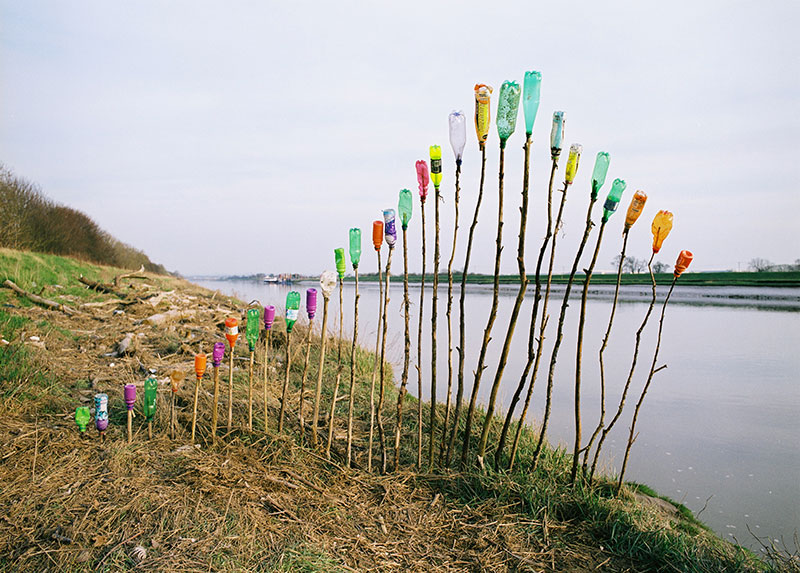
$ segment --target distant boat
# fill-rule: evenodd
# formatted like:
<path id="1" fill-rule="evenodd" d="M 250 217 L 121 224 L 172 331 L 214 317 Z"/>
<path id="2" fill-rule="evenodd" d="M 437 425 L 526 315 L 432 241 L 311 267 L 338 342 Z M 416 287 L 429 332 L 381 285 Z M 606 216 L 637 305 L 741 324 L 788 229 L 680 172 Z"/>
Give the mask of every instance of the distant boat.
<path id="1" fill-rule="evenodd" d="M 292 284 L 292 280 L 291 275 L 287 274 L 280 274 L 278 275 L 269 275 L 264 277 L 263 282 L 266 284 L 283 284 L 285 285 Z"/>

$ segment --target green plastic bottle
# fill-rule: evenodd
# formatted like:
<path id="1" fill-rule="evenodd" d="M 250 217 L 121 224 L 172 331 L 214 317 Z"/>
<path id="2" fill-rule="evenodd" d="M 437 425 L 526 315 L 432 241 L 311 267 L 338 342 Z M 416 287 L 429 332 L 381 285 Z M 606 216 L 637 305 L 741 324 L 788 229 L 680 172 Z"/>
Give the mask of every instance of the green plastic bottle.
<path id="1" fill-rule="evenodd" d="M 513 81 L 505 81 L 501 87 L 498 102 L 496 121 L 497 128 L 500 139 L 501 147 L 504 147 L 508 139 L 514 132 L 517 121 L 520 97 L 520 88 L 519 84 Z"/>
<path id="2" fill-rule="evenodd" d="M 610 161 L 610 157 L 608 153 L 603 151 L 599 151 L 596 157 L 592 177 L 592 200 L 595 200 L 599 191 L 602 187 L 605 181 Z"/>
<path id="3" fill-rule="evenodd" d="M 534 123 L 538 110 L 540 102 L 541 72 L 536 71 L 526 71 L 524 78 L 522 102 L 527 135 L 531 135 Z"/>
<path id="4" fill-rule="evenodd" d="M 75 422 L 79 428 L 80 433 L 84 433 L 90 420 L 90 411 L 88 407 L 84 406 L 80 406 L 76 408 L 75 415 Z"/>
<path id="5" fill-rule="evenodd" d="M 413 200 L 412 193 L 407 189 L 402 189 L 399 194 L 398 210 L 400 215 L 402 229 L 406 231 L 412 216 L 412 210 Z"/>
<path id="6" fill-rule="evenodd" d="M 349 250 L 351 262 L 354 269 L 357 269 L 360 261 L 361 251 L 361 228 L 351 228 L 349 232 Z"/>
<path id="7" fill-rule="evenodd" d="M 337 272 L 341 281 L 344 278 L 346 270 L 346 261 L 344 248 L 338 248 L 334 250 L 335 254 L 335 263 Z"/>
<path id="8" fill-rule="evenodd" d="M 300 294 L 296 291 L 291 291 L 287 294 L 286 301 L 286 315 L 285 317 L 287 332 L 291 332 L 299 314 L 300 300 Z"/>
<path id="9" fill-rule="evenodd" d="M 249 349 L 252 353 L 255 349 L 260 335 L 260 313 L 258 308 L 252 308 L 247 310 L 246 339 L 248 343 Z"/>
<path id="10" fill-rule="evenodd" d="M 623 180 L 618 178 L 613 181 L 612 187 L 608 195 L 604 204 L 604 209 L 602 219 L 603 222 L 607 222 L 612 214 L 616 211 L 623 194 L 626 188 L 626 182 Z"/>
<path id="11" fill-rule="evenodd" d="M 155 377 L 148 377 L 144 383 L 144 397 L 143 410 L 146 421 L 151 422 L 156 414 L 157 393 L 158 383 Z"/>

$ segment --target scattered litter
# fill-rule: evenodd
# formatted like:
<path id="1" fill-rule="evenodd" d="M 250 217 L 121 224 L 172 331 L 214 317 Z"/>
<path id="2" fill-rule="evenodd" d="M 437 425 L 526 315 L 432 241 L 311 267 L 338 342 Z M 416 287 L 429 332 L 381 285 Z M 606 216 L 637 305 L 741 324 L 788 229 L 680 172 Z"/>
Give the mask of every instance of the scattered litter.
<path id="1" fill-rule="evenodd" d="M 137 562 L 143 561 L 147 557 L 147 552 L 145 548 L 140 545 L 136 545 L 133 549 L 131 553 L 132 558 Z"/>

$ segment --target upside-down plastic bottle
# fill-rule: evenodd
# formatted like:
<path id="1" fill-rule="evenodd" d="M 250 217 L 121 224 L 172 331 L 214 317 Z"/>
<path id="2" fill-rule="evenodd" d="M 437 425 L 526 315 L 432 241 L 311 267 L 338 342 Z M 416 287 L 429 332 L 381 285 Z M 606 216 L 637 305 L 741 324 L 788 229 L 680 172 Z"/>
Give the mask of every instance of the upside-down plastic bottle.
<path id="1" fill-rule="evenodd" d="M 624 230 L 628 231 L 638 219 L 642 212 L 648 197 L 642 190 L 636 190 L 627 211 Z"/>
<path id="2" fill-rule="evenodd" d="M 612 184 L 612 187 L 607 197 L 603 207 L 604 209 L 602 219 L 603 222 L 607 222 L 612 214 L 617 210 L 622 195 L 626 188 L 626 183 L 623 179 L 616 178 Z"/>
<path id="3" fill-rule="evenodd" d="M 475 100 L 475 124 L 479 147 L 482 149 L 485 145 L 490 127 L 490 97 L 493 90 L 490 86 L 483 84 L 476 84 L 474 88 Z"/>
<path id="4" fill-rule="evenodd" d="M 496 122 L 501 147 L 505 147 L 507 141 L 514 132 L 517 121 L 521 90 L 519 84 L 514 81 L 505 81 L 502 85 L 499 93 L 497 109 Z"/>
<path id="5" fill-rule="evenodd" d="M 592 175 L 592 196 L 595 200 L 605 181 L 610 162 L 610 157 L 608 153 L 604 151 L 599 151 L 596 157 Z"/>
<path id="6" fill-rule="evenodd" d="M 653 236 L 653 243 L 652 247 L 653 253 L 658 253 L 665 239 L 671 231 L 673 224 L 673 215 L 670 211 L 660 210 L 656 215 L 653 221 L 651 229 Z"/>

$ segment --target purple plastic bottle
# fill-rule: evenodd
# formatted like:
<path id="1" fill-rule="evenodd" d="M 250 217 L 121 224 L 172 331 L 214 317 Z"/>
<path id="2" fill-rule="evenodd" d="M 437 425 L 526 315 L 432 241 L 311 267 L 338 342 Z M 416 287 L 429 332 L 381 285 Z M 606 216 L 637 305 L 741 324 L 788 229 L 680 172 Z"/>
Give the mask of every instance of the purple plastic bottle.
<path id="1" fill-rule="evenodd" d="M 314 288 L 308 288 L 306 292 L 306 307 L 309 320 L 311 320 L 315 317 L 317 305 L 317 290 Z"/>
<path id="2" fill-rule="evenodd" d="M 266 330 L 271 330 L 274 322 L 275 314 L 276 310 L 273 305 L 268 305 L 264 307 L 264 313 L 263 317 Z"/>

